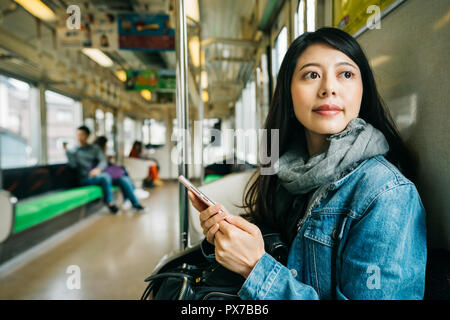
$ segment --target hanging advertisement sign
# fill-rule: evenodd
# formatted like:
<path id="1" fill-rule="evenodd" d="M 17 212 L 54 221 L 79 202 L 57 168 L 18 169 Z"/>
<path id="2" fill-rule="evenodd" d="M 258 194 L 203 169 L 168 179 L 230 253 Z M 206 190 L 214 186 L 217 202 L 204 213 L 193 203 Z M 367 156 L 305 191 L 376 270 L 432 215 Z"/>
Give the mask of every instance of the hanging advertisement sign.
<path id="1" fill-rule="evenodd" d="M 131 91 L 138 91 L 146 89 L 151 90 L 156 90 L 158 83 L 158 77 L 157 70 L 125 70 L 127 76 L 126 85 L 126 90 Z"/>
<path id="2" fill-rule="evenodd" d="M 146 89 L 151 91 L 162 92 L 174 92 L 176 84 L 175 83 L 175 70 L 166 70 L 162 69 L 160 70 L 125 70 L 127 77 L 125 84 L 126 90 L 131 91 L 140 91 Z"/>
<path id="3" fill-rule="evenodd" d="M 347 0 L 349 1 L 334 0 L 333 5 L 333 26 L 343 30 L 355 37 L 368 29 L 382 28 L 379 20 L 405 0 Z"/>
<path id="4" fill-rule="evenodd" d="M 127 50 L 150 51 L 160 51 L 175 50 L 175 33 L 174 29 L 170 28 L 170 24 L 169 15 L 159 14 L 141 14 L 127 13 L 125 14 L 118 14 L 119 49 Z"/>
<path id="5" fill-rule="evenodd" d="M 58 10 L 58 23 L 56 29 L 56 34 L 59 48 L 64 49 L 70 49 L 79 50 L 85 48 L 96 48 L 108 51 L 118 49 L 118 31 L 117 18 L 115 14 L 103 12 L 90 12 L 81 7 L 77 24 L 67 23 L 72 21 L 74 13 L 70 14 L 65 11 Z"/>
<path id="6" fill-rule="evenodd" d="M 91 35 L 92 47 L 100 49 L 109 51 L 118 49 L 118 27 L 116 17 L 116 15 L 108 13 L 97 13 L 93 15 L 93 20 L 91 26 Z"/>
<path id="7" fill-rule="evenodd" d="M 72 13 L 60 8 L 55 11 L 58 17 L 56 29 L 56 35 L 58 48 L 63 49 L 70 49 L 79 50 L 83 48 L 91 47 L 92 44 L 91 39 L 91 31 L 89 25 L 89 19 L 91 16 L 81 9 L 77 12 Z M 74 15 L 78 15 L 75 18 Z"/>
<path id="8" fill-rule="evenodd" d="M 136 14 L 134 13 L 116 14 L 105 12 L 88 11 L 83 7 L 76 7 L 79 8 L 78 12 L 74 12 L 58 10 L 58 23 L 56 29 L 56 34 L 59 48 L 79 50 L 85 48 L 95 48 L 103 50 L 114 50 L 121 49 L 126 50 L 149 51 L 171 51 L 175 50 L 175 33 L 174 29 L 170 27 L 170 19 L 169 15 L 163 14 Z M 78 23 L 71 23 L 74 21 Z"/>
<path id="9" fill-rule="evenodd" d="M 160 69 L 159 71 L 158 69 L 158 87 L 157 91 L 162 92 L 175 92 L 176 88 L 176 74 L 175 70 L 164 69 Z"/>

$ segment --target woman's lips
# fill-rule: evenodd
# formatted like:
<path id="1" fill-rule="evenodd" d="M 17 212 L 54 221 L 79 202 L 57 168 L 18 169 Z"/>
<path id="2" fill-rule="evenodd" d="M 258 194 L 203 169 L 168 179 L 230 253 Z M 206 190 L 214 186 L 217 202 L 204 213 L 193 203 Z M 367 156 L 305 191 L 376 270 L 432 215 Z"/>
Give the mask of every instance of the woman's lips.
<path id="1" fill-rule="evenodd" d="M 343 110 L 331 110 L 327 111 L 323 110 L 319 110 L 317 111 L 313 111 L 323 116 L 334 116 L 341 112 Z"/>
<path id="2" fill-rule="evenodd" d="M 323 116 L 334 116 L 343 111 L 340 107 L 335 105 L 331 105 L 325 104 L 313 109 L 313 112 L 317 113 Z"/>

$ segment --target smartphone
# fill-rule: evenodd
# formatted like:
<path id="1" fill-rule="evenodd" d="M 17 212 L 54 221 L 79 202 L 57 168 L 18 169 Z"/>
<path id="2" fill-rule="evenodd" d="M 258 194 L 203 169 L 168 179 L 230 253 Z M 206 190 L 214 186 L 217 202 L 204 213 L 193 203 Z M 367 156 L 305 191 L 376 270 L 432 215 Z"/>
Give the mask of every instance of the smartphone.
<path id="1" fill-rule="evenodd" d="M 199 190 L 187 179 L 182 175 L 181 174 L 178 178 L 178 179 L 185 187 L 191 191 L 202 201 L 208 206 L 212 206 L 215 205 L 215 202 L 210 199 L 203 193 Z"/>

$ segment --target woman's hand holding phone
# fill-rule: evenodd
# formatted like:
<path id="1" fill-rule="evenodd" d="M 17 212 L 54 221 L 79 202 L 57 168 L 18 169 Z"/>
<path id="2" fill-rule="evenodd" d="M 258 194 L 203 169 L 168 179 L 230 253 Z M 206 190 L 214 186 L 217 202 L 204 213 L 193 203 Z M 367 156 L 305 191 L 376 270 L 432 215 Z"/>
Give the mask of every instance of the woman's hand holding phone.
<path id="1" fill-rule="evenodd" d="M 207 241 L 215 246 L 215 253 L 217 262 L 230 270 L 240 274 L 246 278 L 264 253 L 264 241 L 261 232 L 257 226 L 247 221 L 243 217 L 229 215 L 221 204 L 209 205 L 204 202 L 191 191 L 188 191 L 188 195 L 193 205 L 200 213 L 200 220 L 202 229 Z"/>
<path id="2" fill-rule="evenodd" d="M 191 201 L 193 205 L 200 213 L 200 221 L 202 229 L 207 241 L 214 246 L 214 237 L 216 233 L 219 229 L 219 223 L 225 219 L 230 216 L 222 206 L 218 203 L 210 207 L 197 197 L 192 191 L 188 191 L 188 196 Z"/>

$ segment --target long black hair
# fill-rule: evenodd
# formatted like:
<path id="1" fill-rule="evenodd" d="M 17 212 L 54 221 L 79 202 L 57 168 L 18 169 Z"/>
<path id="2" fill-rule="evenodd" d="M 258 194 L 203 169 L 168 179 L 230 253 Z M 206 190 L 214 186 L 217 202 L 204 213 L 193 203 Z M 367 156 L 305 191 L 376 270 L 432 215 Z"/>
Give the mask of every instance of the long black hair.
<path id="1" fill-rule="evenodd" d="M 264 126 L 268 133 L 267 144 L 267 153 L 271 154 L 270 135 L 271 129 L 278 129 L 279 139 L 279 155 L 284 154 L 293 140 L 298 141 L 305 138 L 304 126 L 293 115 L 293 104 L 291 94 L 291 82 L 298 59 L 304 50 L 312 44 L 321 43 L 329 45 L 344 53 L 357 64 L 361 72 L 363 87 L 363 93 L 359 116 L 361 118 L 382 132 L 389 144 L 390 149 L 386 157 L 393 164 L 407 177 L 413 181 L 415 174 L 415 158 L 402 140 L 396 127 L 377 90 L 373 74 L 367 59 L 361 47 L 351 35 L 337 28 L 325 27 L 313 32 L 306 32 L 294 40 L 287 51 L 279 70 L 275 91 Z M 282 232 L 290 228 L 291 223 L 289 218 L 280 214 L 275 215 L 274 205 L 275 191 L 278 179 L 276 175 L 260 175 L 261 168 L 274 164 L 260 165 L 246 185 L 243 202 L 243 206 L 246 212 L 245 216 L 256 223 L 268 225 Z"/>

